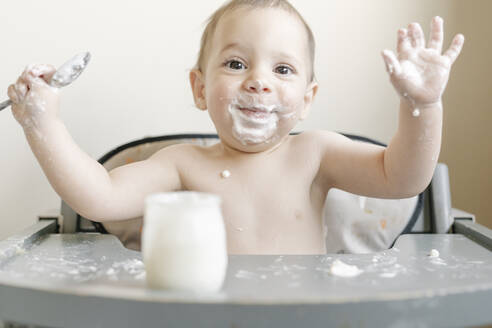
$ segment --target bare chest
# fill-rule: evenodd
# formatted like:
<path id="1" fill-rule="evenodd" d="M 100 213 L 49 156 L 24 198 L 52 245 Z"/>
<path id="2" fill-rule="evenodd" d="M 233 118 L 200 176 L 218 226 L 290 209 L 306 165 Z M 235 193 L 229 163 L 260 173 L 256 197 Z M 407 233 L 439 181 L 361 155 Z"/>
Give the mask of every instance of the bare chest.
<path id="1" fill-rule="evenodd" d="M 314 200 L 311 187 L 313 174 L 308 168 L 296 163 L 283 163 L 278 159 L 272 159 L 271 163 L 262 161 L 263 165 L 255 163 L 212 161 L 203 160 L 198 167 L 189 167 L 182 175 L 184 189 L 212 193 L 220 195 L 222 199 L 222 209 L 228 240 L 228 249 L 230 254 L 239 254 L 250 253 L 263 254 L 324 253 L 324 242 L 321 217 L 322 209 L 314 194 Z"/>

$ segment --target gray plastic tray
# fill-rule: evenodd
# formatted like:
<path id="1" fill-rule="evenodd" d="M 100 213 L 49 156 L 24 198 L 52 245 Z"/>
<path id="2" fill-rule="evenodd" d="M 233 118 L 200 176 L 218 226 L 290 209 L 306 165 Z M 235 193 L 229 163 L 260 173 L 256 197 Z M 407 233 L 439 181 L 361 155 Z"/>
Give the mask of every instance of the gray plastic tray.
<path id="1" fill-rule="evenodd" d="M 52 327 L 331 327 L 337 326 L 360 327 L 454 327 L 482 325 L 492 323 L 492 252 L 461 234 L 402 235 L 392 249 L 374 254 L 305 256 L 230 256 L 227 277 L 221 292 L 212 294 L 151 290 L 145 286 L 145 271 L 140 253 L 125 249 L 114 236 L 95 234 L 55 234 L 55 221 L 41 222 L 21 234 L 0 242 L 0 320 Z M 335 258 L 357 266 L 364 272 L 353 279 L 334 276 L 328 271 Z M 440 251 L 440 258 L 428 257 L 431 248 Z"/>

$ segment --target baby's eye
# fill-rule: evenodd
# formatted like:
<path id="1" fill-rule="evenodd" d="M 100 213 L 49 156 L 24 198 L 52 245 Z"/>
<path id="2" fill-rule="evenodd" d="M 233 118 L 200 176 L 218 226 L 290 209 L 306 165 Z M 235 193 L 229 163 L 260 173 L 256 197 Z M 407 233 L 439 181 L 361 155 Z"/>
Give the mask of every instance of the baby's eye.
<path id="1" fill-rule="evenodd" d="M 234 70 L 238 70 L 245 69 L 246 67 L 243 63 L 237 60 L 230 60 L 225 63 L 225 65 L 226 67 L 231 69 Z"/>
<path id="2" fill-rule="evenodd" d="M 275 67 L 274 72 L 275 72 L 282 75 L 288 75 L 294 73 L 293 69 L 288 66 L 284 65 L 280 65 L 280 66 Z"/>

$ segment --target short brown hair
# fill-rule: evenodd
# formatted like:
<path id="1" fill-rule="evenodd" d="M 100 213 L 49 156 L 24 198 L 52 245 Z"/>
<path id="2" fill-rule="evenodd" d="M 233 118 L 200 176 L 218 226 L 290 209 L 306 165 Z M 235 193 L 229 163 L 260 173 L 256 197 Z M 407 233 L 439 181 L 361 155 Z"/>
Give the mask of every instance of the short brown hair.
<path id="1" fill-rule="evenodd" d="M 258 8 L 279 8 L 284 10 L 297 16 L 303 24 L 306 30 L 308 38 L 309 55 L 311 72 L 310 80 L 314 80 L 314 68 L 315 46 L 314 36 L 310 28 L 307 23 L 298 11 L 286 0 L 230 0 L 219 8 L 211 15 L 207 21 L 207 24 L 202 35 L 200 49 L 198 59 L 195 68 L 203 72 L 204 62 L 207 52 L 208 54 L 211 39 L 216 29 L 218 23 L 221 17 L 230 12 L 241 7 Z"/>

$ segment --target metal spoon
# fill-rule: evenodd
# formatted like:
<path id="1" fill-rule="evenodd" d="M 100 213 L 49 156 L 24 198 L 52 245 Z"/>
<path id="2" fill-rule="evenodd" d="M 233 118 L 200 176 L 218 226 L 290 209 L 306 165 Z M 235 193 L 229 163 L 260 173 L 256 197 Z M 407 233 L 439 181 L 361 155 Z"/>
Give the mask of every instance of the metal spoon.
<path id="1" fill-rule="evenodd" d="M 68 85 L 78 78 L 81 73 L 83 72 L 90 60 L 91 56 L 89 52 L 85 52 L 79 54 L 75 56 L 65 63 L 55 72 L 50 81 L 48 85 L 55 87 L 60 88 Z M 11 105 L 11 100 L 6 100 L 0 104 L 0 111 Z"/>

